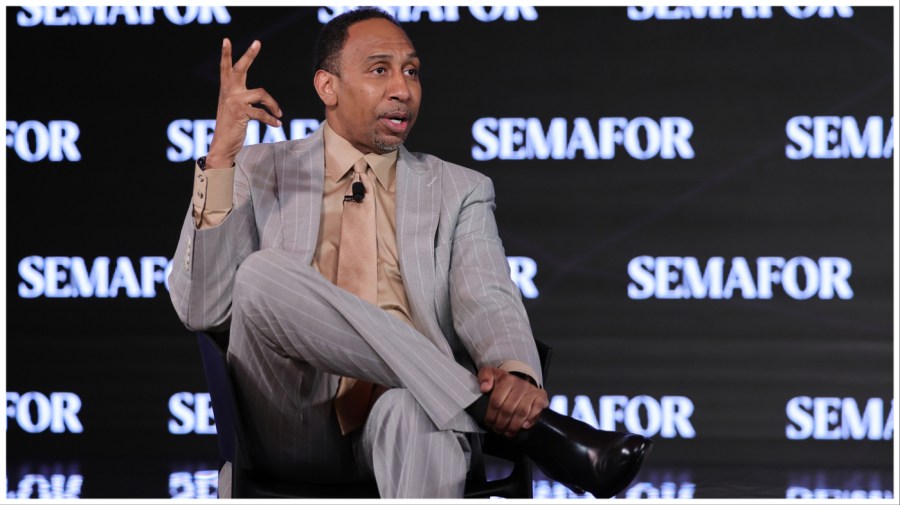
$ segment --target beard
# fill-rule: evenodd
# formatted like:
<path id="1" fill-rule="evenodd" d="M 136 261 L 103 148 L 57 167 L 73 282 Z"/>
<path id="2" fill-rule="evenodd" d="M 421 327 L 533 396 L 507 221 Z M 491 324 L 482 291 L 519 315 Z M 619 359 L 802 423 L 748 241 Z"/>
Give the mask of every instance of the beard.
<path id="1" fill-rule="evenodd" d="M 386 154 L 398 150 L 402 144 L 403 144 L 404 140 L 389 142 L 382 138 L 376 137 L 374 140 L 374 145 L 378 150 L 380 154 Z"/>

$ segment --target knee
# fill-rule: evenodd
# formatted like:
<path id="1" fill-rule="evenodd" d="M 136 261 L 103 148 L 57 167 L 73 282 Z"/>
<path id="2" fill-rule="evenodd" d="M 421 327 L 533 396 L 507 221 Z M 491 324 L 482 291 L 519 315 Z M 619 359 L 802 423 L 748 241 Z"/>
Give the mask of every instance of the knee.
<path id="1" fill-rule="evenodd" d="M 232 301 L 233 309 L 238 310 L 244 309 L 247 302 L 256 298 L 250 295 L 258 289 L 258 285 L 262 282 L 263 277 L 258 274 L 263 264 L 263 260 L 261 257 L 262 251 L 258 251 L 251 254 L 241 262 L 235 273 L 232 291 Z"/>
<path id="2" fill-rule="evenodd" d="M 237 268 L 234 279 L 234 291 L 246 290 L 248 286 L 254 287 L 258 290 L 268 290 L 279 287 L 289 280 L 292 289 L 300 289 L 307 283 L 306 279 L 313 279 L 317 276 L 322 277 L 299 255 L 290 253 L 283 250 L 270 248 L 253 252 L 244 259 Z"/>
<path id="3" fill-rule="evenodd" d="M 388 405 L 391 411 L 408 411 L 421 409 L 421 407 L 415 399 L 409 389 L 403 388 L 389 388 L 378 398 L 378 402 L 383 402 Z"/>
<path id="4" fill-rule="evenodd" d="M 416 400 L 410 391 L 405 388 L 393 388 L 387 390 L 376 402 L 372 409 L 372 415 L 391 421 L 382 423 L 386 426 L 404 426 L 408 428 L 425 424 L 431 424 L 430 420 L 422 407 Z"/>
<path id="5" fill-rule="evenodd" d="M 273 269 L 279 268 L 281 261 L 280 251 L 272 249 L 264 249 L 252 253 L 245 258 L 239 265 L 235 275 L 235 284 L 239 283 L 244 284 L 257 282 L 269 276 L 263 274 L 263 272 Z"/>
<path id="6" fill-rule="evenodd" d="M 283 252 L 272 248 L 253 252 L 242 261 L 235 274 L 232 295 L 233 304 L 237 306 L 244 304 L 257 298 L 252 294 L 262 292 L 271 292 L 271 284 L 275 279 L 284 278 L 283 272 L 286 264 L 286 259 Z"/>

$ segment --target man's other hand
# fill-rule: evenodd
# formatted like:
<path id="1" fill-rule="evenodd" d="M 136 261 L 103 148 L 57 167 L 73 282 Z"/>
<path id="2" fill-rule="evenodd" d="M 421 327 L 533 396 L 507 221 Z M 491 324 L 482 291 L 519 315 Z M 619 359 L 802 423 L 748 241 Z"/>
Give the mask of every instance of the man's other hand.
<path id="1" fill-rule="evenodd" d="M 488 410 L 484 422 L 489 427 L 496 433 L 512 438 L 516 436 L 521 429 L 527 429 L 533 426 L 542 411 L 549 406 L 549 402 L 546 391 L 535 386 L 523 379 L 510 374 L 504 370 L 490 367 L 483 367 L 478 374 L 481 393 L 491 393 Z"/>

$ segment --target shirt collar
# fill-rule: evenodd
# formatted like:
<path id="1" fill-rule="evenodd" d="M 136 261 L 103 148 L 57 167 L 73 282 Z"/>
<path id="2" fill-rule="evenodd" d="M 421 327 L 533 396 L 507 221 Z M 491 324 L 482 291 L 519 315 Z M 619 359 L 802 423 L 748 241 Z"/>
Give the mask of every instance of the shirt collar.
<path id="1" fill-rule="evenodd" d="M 364 155 L 349 142 L 334 131 L 326 121 L 324 125 L 323 135 L 325 148 L 326 174 L 335 182 L 340 181 L 360 158 L 364 157 L 375 174 L 376 178 L 382 187 L 389 190 L 393 184 L 396 172 L 396 161 L 398 157 L 398 150 L 385 154 L 371 153 Z"/>

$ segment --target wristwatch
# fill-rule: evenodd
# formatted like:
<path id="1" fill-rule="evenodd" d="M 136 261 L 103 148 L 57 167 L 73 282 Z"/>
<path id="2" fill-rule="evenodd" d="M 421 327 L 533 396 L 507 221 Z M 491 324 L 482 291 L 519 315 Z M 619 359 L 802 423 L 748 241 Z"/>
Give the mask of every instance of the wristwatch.
<path id="1" fill-rule="evenodd" d="M 527 374 L 523 372 L 517 371 L 511 371 L 510 374 L 525 380 L 533 385 L 533 386 L 538 387 L 538 386 L 534 378 Z"/>

